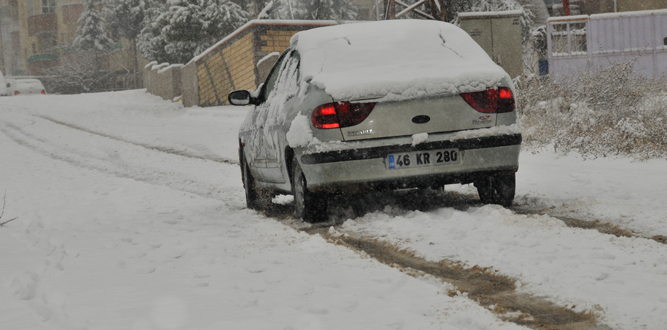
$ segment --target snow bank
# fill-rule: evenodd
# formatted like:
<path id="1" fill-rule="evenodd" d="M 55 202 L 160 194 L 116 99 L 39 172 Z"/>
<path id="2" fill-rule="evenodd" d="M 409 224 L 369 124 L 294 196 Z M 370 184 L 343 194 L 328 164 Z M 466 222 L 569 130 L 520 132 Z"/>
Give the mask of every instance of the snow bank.
<path id="1" fill-rule="evenodd" d="M 373 99 L 388 101 L 403 100 L 428 95 L 443 94 L 448 95 L 478 91 L 498 86 L 503 78 L 510 79 L 506 72 L 493 62 L 480 46 L 462 30 L 451 24 L 433 21 L 413 20 L 394 20 L 387 21 L 340 25 L 299 32 L 292 39 L 301 57 L 302 83 L 309 83 L 323 89 L 338 101 Z"/>

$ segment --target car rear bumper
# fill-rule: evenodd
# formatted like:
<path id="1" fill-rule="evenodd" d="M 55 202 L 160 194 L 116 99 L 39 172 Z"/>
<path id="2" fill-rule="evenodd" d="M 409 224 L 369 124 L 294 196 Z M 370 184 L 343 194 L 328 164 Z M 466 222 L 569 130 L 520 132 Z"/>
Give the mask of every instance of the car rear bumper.
<path id="1" fill-rule="evenodd" d="M 309 189 L 316 191 L 353 191 L 371 189 L 391 189 L 436 186 L 452 183 L 471 183 L 478 177 L 500 172 L 516 172 L 518 168 L 518 159 L 520 150 L 521 134 L 510 134 L 478 137 L 466 139 L 434 141 L 413 146 L 409 143 L 378 146 L 369 147 L 304 154 L 300 158 L 301 166 L 307 180 Z M 459 148 L 460 163 L 426 167 L 399 169 L 389 169 L 386 160 L 387 154 L 425 150 L 446 149 Z"/>

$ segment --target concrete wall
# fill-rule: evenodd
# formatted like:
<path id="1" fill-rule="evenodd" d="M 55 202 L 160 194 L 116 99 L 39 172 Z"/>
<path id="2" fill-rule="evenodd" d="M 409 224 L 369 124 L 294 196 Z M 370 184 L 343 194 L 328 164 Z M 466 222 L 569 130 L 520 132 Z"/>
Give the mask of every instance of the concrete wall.
<path id="1" fill-rule="evenodd" d="M 177 97 L 182 95 L 183 91 L 182 85 L 184 80 L 183 81 L 182 73 L 184 66 L 181 64 L 176 64 L 170 65 L 167 63 L 158 64 L 155 62 L 151 62 L 143 67 L 143 82 L 147 92 L 161 97 L 166 100 L 173 100 Z"/>
<path id="2" fill-rule="evenodd" d="M 152 85 L 156 86 L 155 94 L 161 97 L 166 100 L 173 100 L 178 96 L 182 95 L 181 82 L 181 72 L 183 65 L 179 64 L 175 64 L 162 69 L 156 70 L 157 83 Z"/>
<path id="3" fill-rule="evenodd" d="M 182 101 L 184 106 L 189 107 L 194 106 L 199 104 L 199 95 L 197 73 L 197 66 L 195 62 L 191 62 L 181 69 L 181 85 L 183 98 Z"/>

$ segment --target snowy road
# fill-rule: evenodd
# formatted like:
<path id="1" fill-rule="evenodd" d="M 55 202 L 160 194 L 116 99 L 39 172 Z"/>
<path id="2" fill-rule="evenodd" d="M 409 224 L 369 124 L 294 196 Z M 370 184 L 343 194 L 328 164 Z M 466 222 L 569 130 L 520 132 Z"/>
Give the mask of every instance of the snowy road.
<path id="1" fill-rule="evenodd" d="M 575 156 L 557 157 L 550 152 L 522 152 L 515 210 L 479 205 L 470 186 L 453 187 L 458 192 L 450 195 L 402 193 L 358 198 L 356 207 L 339 206 L 332 214 L 333 229 L 309 227 L 288 217 L 289 205 L 278 209 L 277 219 L 245 209 L 237 157 L 237 128 L 248 110 L 228 107 L 186 109 L 138 91 L 67 96 L 18 97 L 0 98 L 0 188 L 7 193 L 4 220 L 19 217 L 0 229 L 0 326 L 13 329 L 438 329 L 522 328 L 508 319 L 533 326 L 525 316 L 487 304 L 483 306 L 455 290 L 469 292 L 464 282 L 443 283 L 436 274 L 412 272 L 368 252 L 362 254 L 349 242 L 357 238 L 395 250 L 405 250 L 425 265 L 438 263 L 462 270 L 483 268 L 505 279 L 515 294 L 544 299 L 577 315 L 596 314 L 600 328 L 625 329 L 661 329 L 667 322 L 667 246 L 649 238 L 667 234 L 667 176 L 664 159 L 639 164 L 625 159 L 582 160 Z M 633 233 L 634 237 L 618 237 L 591 230 L 570 227 L 549 215 L 517 214 L 525 211 L 601 221 Z"/>

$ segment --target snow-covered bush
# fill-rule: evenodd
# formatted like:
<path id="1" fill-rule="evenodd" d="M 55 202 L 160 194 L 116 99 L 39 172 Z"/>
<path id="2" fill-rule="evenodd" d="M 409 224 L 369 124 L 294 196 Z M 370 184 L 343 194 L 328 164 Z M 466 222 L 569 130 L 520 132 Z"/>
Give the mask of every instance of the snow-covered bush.
<path id="1" fill-rule="evenodd" d="M 627 156 L 642 160 L 667 157 L 667 83 L 663 80 L 650 80 L 634 74 L 634 59 L 607 67 L 581 72 L 577 77 L 566 80 L 541 79 L 533 77 L 520 79 L 517 84 L 517 108 L 523 127 L 524 145 L 537 149 L 552 145 L 556 151 L 566 153 L 575 150 L 585 156 L 600 157 L 615 155 Z"/>

